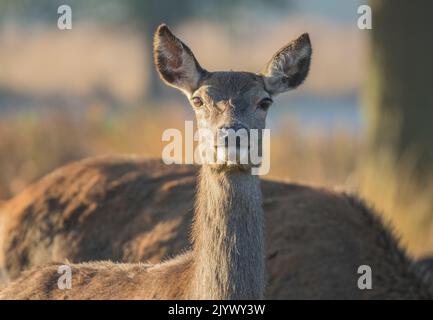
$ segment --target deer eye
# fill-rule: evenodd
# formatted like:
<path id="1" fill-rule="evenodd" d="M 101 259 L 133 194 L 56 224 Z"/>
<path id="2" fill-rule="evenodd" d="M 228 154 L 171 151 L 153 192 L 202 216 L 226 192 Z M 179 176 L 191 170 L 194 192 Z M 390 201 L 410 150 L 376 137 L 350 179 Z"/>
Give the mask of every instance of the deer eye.
<path id="1" fill-rule="evenodd" d="M 193 97 L 191 101 L 192 101 L 193 105 L 198 108 L 199 107 L 203 105 L 203 102 L 201 98 L 199 97 Z"/>
<path id="2" fill-rule="evenodd" d="M 263 98 L 258 104 L 258 108 L 262 109 L 266 111 L 267 111 L 273 102 L 274 101 L 270 98 L 266 97 L 267 98 Z"/>

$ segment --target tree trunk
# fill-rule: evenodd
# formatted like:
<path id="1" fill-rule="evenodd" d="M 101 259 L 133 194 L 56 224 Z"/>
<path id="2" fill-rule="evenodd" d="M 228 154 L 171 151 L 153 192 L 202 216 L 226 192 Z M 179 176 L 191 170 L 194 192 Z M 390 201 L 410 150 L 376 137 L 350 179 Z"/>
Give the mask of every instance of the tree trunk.
<path id="1" fill-rule="evenodd" d="M 146 52 L 145 61 L 148 72 L 148 84 L 146 92 L 146 96 L 147 100 L 158 103 L 163 97 L 167 90 L 163 85 L 155 69 L 153 62 L 153 53 L 152 51 L 153 35 L 159 24 L 166 23 L 173 27 L 179 22 L 190 16 L 196 2 L 191 0 L 186 1 L 158 0 L 129 0 L 129 4 L 133 11 L 132 13 L 139 25 L 140 30 L 142 34 Z"/>
<path id="2" fill-rule="evenodd" d="M 390 148 L 395 154 L 398 159 L 407 152 L 417 152 L 417 167 L 420 173 L 424 173 L 426 169 L 431 169 L 433 158 L 433 14 L 433 1 L 427 0 L 417 0 L 413 1 L 401 0 L 369 0 L 372 10 L 373 24 L 370 34 L 370 60 L 366 88 L 367 115 L 369 122 L 369 142 L 375 152 Z"/>

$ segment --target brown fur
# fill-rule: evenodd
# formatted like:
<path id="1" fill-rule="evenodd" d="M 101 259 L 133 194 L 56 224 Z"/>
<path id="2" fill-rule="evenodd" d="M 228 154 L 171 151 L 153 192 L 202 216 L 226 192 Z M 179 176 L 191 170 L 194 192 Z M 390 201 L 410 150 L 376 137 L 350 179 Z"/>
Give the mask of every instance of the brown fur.
<path id="1" fill-rule="evenodd" d="M 196 171 L 197 167 L 182 165 L 166 166 L 159 160 L 117 156 L 92 158 L 69 165 L 54 172 L 9 201 L 2 209 L 3 222 L 10 231 L 0 234 L 3 240 L 4 266 L 12 277 L 16 277 L 23 269 L 32 268 L 2 294 L 4 298 L 42 298 L 36 294 L 42 282 L 47 288 L 57 286 L 57 266 L 36 267 L 41 263 L 70 260 L 74 262 L 103 259 L 119 260 L 132 262 L 147 261 L 154 263 L 171 256 L 188 247 L 188 231 L 191 224 Z M 309 187 L 263 180 L 262 184 L 265 218 L 267 284 L 265 299 L 317 299 L 432 298 L 431 282 L 424 271 L 413 264 L 392 235 L 371 210 L 352 197 Z M 357 268 L 363 264 L 371 265 L 373 272 L 373 290 L 359 290 Z M 50 292 L 57 298 L 76 297 L 70 290 L 56 290 Z M 90 294 L 90 288 L 81 292 L 79 298 L 89 298 Z M 83 277 L 76 278 L 73 272 L 73 286 Z M 101 264 L 88 263 L 87 268 Z M 112 293 L 112 299 L 121 297 Z M 50 275 L 52 280 L 41 279 Z M 47 294 L 45 298 L 55 298 Z M 130 267 L 137 269 L 139 265 Z"/>

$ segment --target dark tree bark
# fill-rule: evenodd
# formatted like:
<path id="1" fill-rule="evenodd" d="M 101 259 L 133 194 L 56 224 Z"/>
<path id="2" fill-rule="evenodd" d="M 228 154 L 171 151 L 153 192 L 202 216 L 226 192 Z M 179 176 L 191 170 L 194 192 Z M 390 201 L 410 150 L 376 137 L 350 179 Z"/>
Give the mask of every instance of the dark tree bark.
<path id="1" fill-rule="evenodd" d="M 417 152 L 418 161 L 417 166 L 421 175 L 432 168 L 433 156 L 433 1 L 427 0 L 370 0 L 373 17 L 373 27 L 370 33 L 370 59 L 366 94 L 369 125 L 369 140 L 374 152 L 390 146 L 398 159 L 406 152 Z"/>

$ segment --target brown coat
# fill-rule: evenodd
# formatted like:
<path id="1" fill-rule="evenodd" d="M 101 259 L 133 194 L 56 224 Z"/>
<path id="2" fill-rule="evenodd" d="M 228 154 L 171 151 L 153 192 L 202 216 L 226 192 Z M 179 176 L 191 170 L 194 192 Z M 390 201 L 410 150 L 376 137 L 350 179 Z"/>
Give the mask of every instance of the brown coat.
<path id="1" fill-rule="evenodd" d="M 102 283 L 97 279 L 106 279 L 109 268 L 103 272 L 93 272 L 102 265 L 110 266 L 110 263 L 88 263 L 80 270 L 79 277 L 73 276 L 73 290 L 40 292 L 37 285 L 57 286 L 57 266 L 35 267 L 53 261 L 63 262 L 67 259 L 73 262 L 104 260 L 131 262 L 146 261 L 156 263 L 162 258 L 177 254 L 189 246 L 188 236 L 191 223 L 197 167 L 181 165 L 167 166 L 160 161 L 129 157 L 101 157 L 84 160 L 59 169 L 28 188 L 1 208 L 2 227 L 1 238 L 1 265 L 10 277 L 16 278 L 23 269 L 34 267 L 0 295 L 0 297 L 29 298 L 87 298 L 101 286 L 112 288 L 98 298 L 145 298 L 138 287 L 127 294 L 106 282 Z M 431 280 L 411 260 L 398 245 L 397 241 L 376 215 L 357 199 L 347 195 L 292 184 L 262 180 L 265 218 L 267 284 L 264 298 L 287 299 L 353 298 L 358 299 L 387 298 L 432 298 Z M 360 265 L 368 265 L 372 267 L 373 290 L 360 290 L 357 286 L 358 277 L 357 270 Z M 113 275 L 119 274 L 129 281 L 128 274 L 136 272 L 145 278 L 146 265 L 129 265 L 118 269 Z M 88 281 L 91 289 L 74 292 L 74 281 Z M 179 259 L 188 261 L 188 253 Z M 179 283 L 177 278 L 169 281 L 174 284 Z"/>

